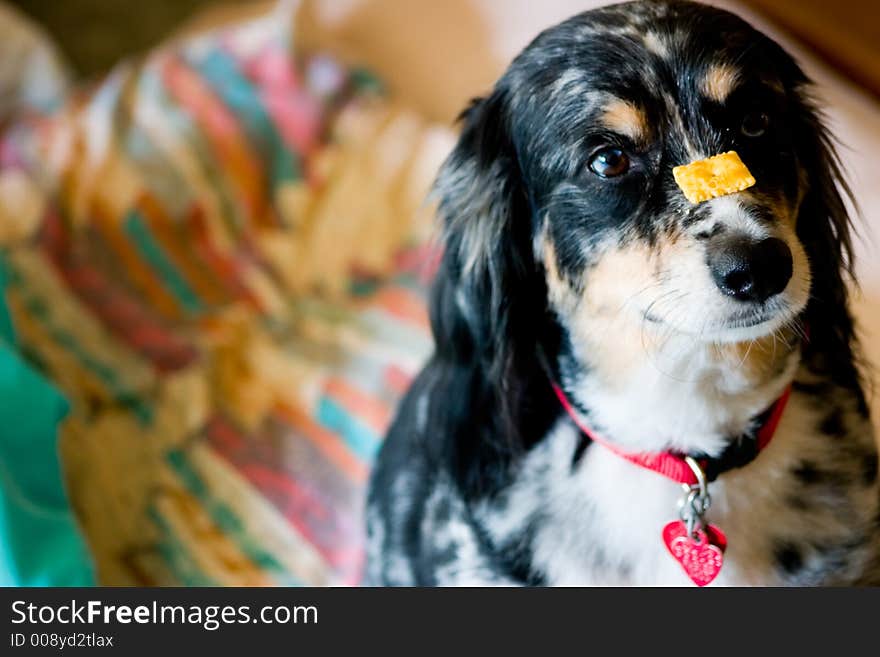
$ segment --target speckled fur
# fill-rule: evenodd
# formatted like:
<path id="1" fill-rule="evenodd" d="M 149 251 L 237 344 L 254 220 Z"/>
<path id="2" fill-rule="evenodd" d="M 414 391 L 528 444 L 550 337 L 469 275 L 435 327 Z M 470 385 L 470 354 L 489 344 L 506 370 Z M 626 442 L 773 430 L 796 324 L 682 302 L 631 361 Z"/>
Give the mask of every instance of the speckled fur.
<path id="1" fill-rule="evenodd" d="M 446 246 L 430 309 L 437 350 L 402 402 L 373 474 L 368 505 L 368 584 L 381 585 L 685 585 L 690 583 L 661 543 L 661 528 L 675 517 L 680 486 L 590 443 L 558 405 L 539 352 L 582 415 L 597 430 L 626 449 L 718 456 L 732 440 L 753 440 L 758 416 L 791 384 L 792 396 L 772 443 L 749 464 L 723 473 L 711 486 L 710 521 L 723 528 L 730 540 L 723 570 L 713 585 L 821 585 L 880 584 L 880 515 L 878 511 L 878 457 L 865 399 L 845 280 L 852 267 L 849 228 L 837 160 L 800 68 L 777 45 L 728 12 L 682 2 L 632 2 L 583 14 L 543 33 L 517 58 L 489 96 L 465 112 L 462 137 L 437 182 Z M 706 251 L 732 234 L 783 240 L 793 254 L 792 277 L 782 293 L 747 307 L 720 294 L 706 272 Z M 752 189 L 693 207 L 672 181 L 671 167 L 730 149 L 736 149 L 758 180 Z M 585 170 L 589 155 L 608 142 L 629 151 L 632 170 L 617 180 L 598 179 Z M 756 104 L 770 115 L 770 130 L 760 138 L 743 137 L 736 122 Z"/>

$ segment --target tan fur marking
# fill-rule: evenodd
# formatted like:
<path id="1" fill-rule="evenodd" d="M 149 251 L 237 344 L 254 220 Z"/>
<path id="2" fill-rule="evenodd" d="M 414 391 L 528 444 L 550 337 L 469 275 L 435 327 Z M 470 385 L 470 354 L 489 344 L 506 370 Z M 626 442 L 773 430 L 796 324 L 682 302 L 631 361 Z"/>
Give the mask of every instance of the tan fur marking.
<path id="1" fill-rule="evenodd" d="M 659 297 L 661 301 L 651 307 L 651 313 L 662 318 L 678 303 L 674 297 L 665 300 L 660 289 L 660 273 L 668 268 L 671 262 L 681 262 L 685 257 L 685 252 L 694 246 L 681 241 L 670 241 L 658 251 L 637 243 L 607 253 L 585 273 L 582 296 L 575 298 L 572 289 L 559 279 L 554 266 L 547 265 L 551 301 L 559 311 L 565 314 L 577 344 L 589 357 L 590 365 L 606 385 L 624 387 L 647 360 L 662 363 L 664 350 L 669 347 L 670 330 L 668 326 L 651 324 L 641 313 L 648 302 Z M 780 372 L 798 339 L 792 329 L 784 328 L 771 335 L 752 341 L 724 343 L 705 343 L 706 354 L 721 367 L 738 372 L 738 376 L 758 386 Z M 565 301 L 557 302 L 556 284 L 559 296 Z M 545 258 L 549 252 L 545 245 Z"/>
<path id="2" fill-rule="evenodd" d="M 632 104 L 619 99 L 614 99 L 605 106 L 602 121 L 604 126 L 614 131 L 627 136 L 636 142 L 642 142 L 646 140 L 649 134 L 647 119 L 643 111 Z"/>
<path id="3" fill-rule="evenodd" d="M 639 292 L 652 284 L 656 280 L 655 259 L 649 248 L 637 244 L 609 252 L 594 266 L 585 273 L 584 289 L 571 324 L 575 338 L 590 354 L 590 363 L 606 383 L 613 386 L 624 385 L 633 369 L 637 368 L 644 359 L 647 351 L 651 352 L 661 346 L 644 333 L 644 322 L 640 314 L 627 307 L 630 302 L 638 302 Z"/>
<path id="4" fill-rule="evenodd" d="M 774 334 L 748 341 L 716 345 L 715 351 L 719 364 L 740 370 L 742 374 L 750 380 L 758 383 L 767 381 L 778 375 L 785 364 L 792 350 L 799 342 L 799 338 L 792 327 L 783 327 Z"/>
<path id="5" fill-rule="evenodd" d="M 572 290 L 559 274 L 554 245 L 545 234 L 543 238 L 543 257 L 546 274 L 546 279 L 550 301 L 558 310 L 571 313 L 577 303 Z"/>
<path id="6" fill-rule="evenodd" d="M 726 64 L 718 64 L 710 67 L 708 71 L 701 82 L 701 91 L 706 97 L 719 103 L 724 102 L 731 92 L 736 86 L 739 80 L 739 71 L 735 68 Z"/>

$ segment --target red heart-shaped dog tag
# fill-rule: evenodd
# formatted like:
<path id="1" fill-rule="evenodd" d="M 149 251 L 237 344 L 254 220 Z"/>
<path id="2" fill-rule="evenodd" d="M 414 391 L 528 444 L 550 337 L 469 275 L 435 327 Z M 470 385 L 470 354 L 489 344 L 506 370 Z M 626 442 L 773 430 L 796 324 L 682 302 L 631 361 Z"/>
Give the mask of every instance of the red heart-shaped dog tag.
<path id="1" fill-rule="evenodd" d="M 679 562 L 690 579 L 698 586 L 702 587 L 714 580 L 720 571 L 723 563 L 723 553 L 727 546 L 727 540 L 723 532 L 718 528 L 712 525 L 708 525 L 704 528 L 697 531 L 695 537 L 689 536 L 685 523 L 679 520 L 671 522 L 664 527 L 662 535 L 665 545 L 674 558 Z"/>

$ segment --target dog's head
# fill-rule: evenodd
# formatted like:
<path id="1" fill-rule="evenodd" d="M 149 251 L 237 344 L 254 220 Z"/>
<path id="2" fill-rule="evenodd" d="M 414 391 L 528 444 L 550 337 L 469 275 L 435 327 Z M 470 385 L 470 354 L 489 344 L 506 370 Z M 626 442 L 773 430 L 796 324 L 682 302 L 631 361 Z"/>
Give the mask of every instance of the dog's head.
<path id="1" fill-rule="evenodd" d="M 691 3 L 633 2 L 584 13 L 542 33 L 516 58 L 489 96 L 475 102 L 464 114 L 461 140 L 441 171 L 437 186 L 445 226 L 446 254 L 432 317 L 439 348 L 469 358 L 476 352 L 500 377 L 517 365 L 517 348 L 533 354 L 535 342 L 547 339 L 554 322 L 574 343 L 596 329 L 596 318 L 614 318 L 606 328 L 625 335 L 654 331 L 686 335 L 695 341 L 726 343 L 759 338 L 818 314 L 813 339 L 833 338 L 848 348 L 851 332 L 842 273 L 850 259 L 849 221 L 838 187 L 844 188 L 829 137 L 809 96 L 809 82 L 792 58 L 777 44 L 729 12 Z M 737 152 L 757 181 L 751 188 L 697 204 L 687 200 L 673 178 L 672 168 L 732 150 Z"/>

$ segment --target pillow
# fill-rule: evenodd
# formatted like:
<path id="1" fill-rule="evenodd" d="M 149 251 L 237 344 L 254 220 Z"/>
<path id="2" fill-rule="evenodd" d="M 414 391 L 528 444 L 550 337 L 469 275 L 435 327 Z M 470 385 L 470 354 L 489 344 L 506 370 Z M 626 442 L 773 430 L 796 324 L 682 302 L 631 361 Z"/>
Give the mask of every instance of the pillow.
<path id="1" fill-rule="evenodd" d="M 73 516 L 63 487 L 57 450 L 57 425 L 67 410 L 67 403 L 54 387 L 24 361 L 18 354 L 9 316 L 0 296 L 0 425 L 15 428 L 5 432 L 0 443 L 0 586 L 82 586 L 93 582 L 93 569 Z M 4 266 L 0 257 L 0 291 L 5 287 Z"/>
<path id="2" fill-rule="evenodd" d="M 366 71 L 345 67 L 324 54 L 295 52 L 287 36 L 288 20 L 272 15 L 173 43 L 139 62 L 123 63 L 96 87 L 71 97 L 53 114 L 24 116 L 7 129 L 0 145 L 0 234 L 10 274 L 6 298 L 25 355 L 70 399 L 71 411 L 62 426 L 61 452 L 71 496 L 95 558 L 100 582 L 109 584 L 356 584 L 363 566 L 363 501 L 369 467 L 398 399 L 432 347 L 423 300 L 437 255 L 430 239 L 431 210 L 422 199 L 452 136 L 384 97 L 380 83 Z"/>

